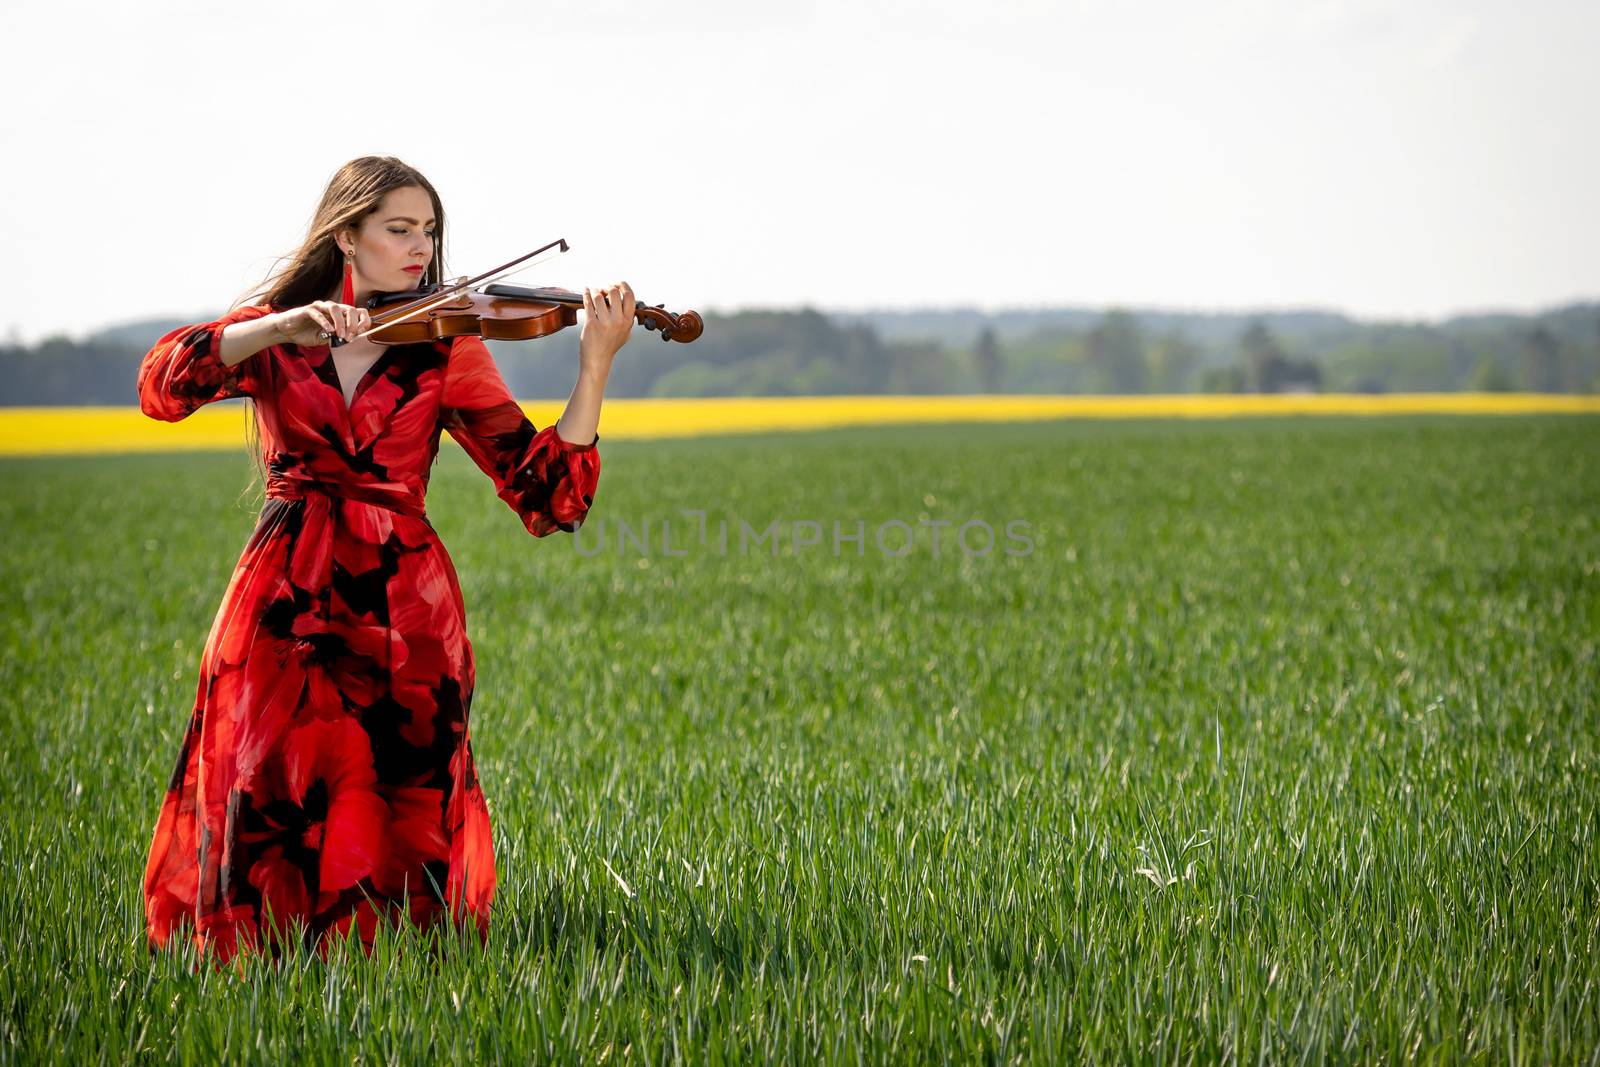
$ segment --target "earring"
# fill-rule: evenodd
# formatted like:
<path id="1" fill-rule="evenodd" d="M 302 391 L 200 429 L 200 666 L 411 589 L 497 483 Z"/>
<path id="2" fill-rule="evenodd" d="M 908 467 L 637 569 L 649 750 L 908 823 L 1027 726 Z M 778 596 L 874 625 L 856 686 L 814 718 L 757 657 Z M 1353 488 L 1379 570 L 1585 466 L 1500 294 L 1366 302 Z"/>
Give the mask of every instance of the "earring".
<path id="1" fill-rule="evenodd" d="M 354 261 L 353 252 L 346 252 L 341 302 L 347 305 L 353 305 L 354 301 L 353 274 L 353 265 Z"/>

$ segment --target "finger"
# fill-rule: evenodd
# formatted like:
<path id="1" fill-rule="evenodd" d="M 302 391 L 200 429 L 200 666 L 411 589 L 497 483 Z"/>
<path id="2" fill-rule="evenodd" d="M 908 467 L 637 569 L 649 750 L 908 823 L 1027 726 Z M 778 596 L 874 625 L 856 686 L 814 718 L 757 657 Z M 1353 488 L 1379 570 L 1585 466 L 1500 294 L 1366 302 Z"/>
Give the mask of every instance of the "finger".
<path id="1" fill-rule="evenodd" d="M 583 300 L 585 312 L 588 317 L 593 318 L 596 314 L 596 309 L 592 293 L 589 287 L 585 287 L 583 294 Z"/>
<path id="2" fill-rule="evenodd" d="M 630 320 L 633 318 L 636 308 L 636 298 L 632 288 L 625 282 L 621 283 L 623 294 L 623 312 L 625 317 Z"/>
<path id="3" fill-rule="evenodd" d="M 326 301 L 314 301 L 302 309 L 306 317 L 312 321 L 323 331 L 330 335 L 336 332 L 331 314 L 331 305 Z"/>

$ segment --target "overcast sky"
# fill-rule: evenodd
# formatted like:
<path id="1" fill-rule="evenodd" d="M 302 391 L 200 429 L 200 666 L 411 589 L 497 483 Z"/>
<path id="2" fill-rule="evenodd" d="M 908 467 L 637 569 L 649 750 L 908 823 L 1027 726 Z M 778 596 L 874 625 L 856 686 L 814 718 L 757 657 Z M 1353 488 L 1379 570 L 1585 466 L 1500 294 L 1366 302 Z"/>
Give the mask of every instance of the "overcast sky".
<path id="1" fill-rule="evenodd" d="M 1179 0 L 1175 2 L 716 2 L 559 4 L 95 3 L 9 1 L 0 13 L 5 249 L 0 334 L 83 334 L 108 323 L 225 308 L 297 243 L 328 177 L 349 157 L 395 154 L 429 175 L 446 202 L 452 272 L 476 272 L 560 236 L 573 251 L 518 281 L 578 287 L 626 278 L 644 300 L 673 308 L 1131 305 L 1197 309 L 1324 307 L 1368 317 L 1438 317 L 1461 310 L 1533 309 L 1600 294 L 1600 4 L 1578 0 Z"/>

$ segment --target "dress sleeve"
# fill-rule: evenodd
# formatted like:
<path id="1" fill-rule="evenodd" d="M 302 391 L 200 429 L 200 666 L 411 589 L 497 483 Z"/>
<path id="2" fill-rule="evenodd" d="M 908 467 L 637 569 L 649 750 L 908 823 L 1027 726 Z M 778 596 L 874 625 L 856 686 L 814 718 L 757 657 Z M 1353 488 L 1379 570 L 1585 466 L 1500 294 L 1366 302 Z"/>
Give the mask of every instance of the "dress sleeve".
<path id="1" fill-rule="evenodd" d="M 498 495 L 519 515 L 531 535 L 542 537 L 559 530 L 575 534 L 591 506 L 600 471 L 598 435 L 588 444 L 567 442 L 558 435 L 554 423 L 538 431 L 509 391 L 481 338 L 465 335 L 452 341 L 441 406 L 440 423 L 493 481 Z"/>
<path id="2" fill-rule="evenodd" d="M 261 371 L 268 358 L 263 350 L 230 367 L 222 362 L 219 352 L 222 330 L 231 323 L 248 321 L 271 313 L 267 306 L 250 305 L 236 309 L 215 322 L 179 327 L 162 336 L 144 357 L 137 373 L 137 388 L 143 413 L 152 418 L 172 422 L 180 421 L 205 404 L 224 399 L 258 395 Z"/>

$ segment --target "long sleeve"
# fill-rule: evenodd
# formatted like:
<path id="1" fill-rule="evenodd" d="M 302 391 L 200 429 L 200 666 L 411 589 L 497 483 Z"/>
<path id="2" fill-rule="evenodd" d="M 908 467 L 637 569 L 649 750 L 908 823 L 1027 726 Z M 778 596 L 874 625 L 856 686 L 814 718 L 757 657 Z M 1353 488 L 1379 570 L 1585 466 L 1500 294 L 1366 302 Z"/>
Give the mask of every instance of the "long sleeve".
<path id="1" fill-rule="evenodd" d="M 516 511 L 531 534 L 539 538 L 557 530 L 576 533 L 592 503 L 600 471 L 598 435 L 588 445 L 563 441 L 553 424 L 538 431 L 510 393 L 481 338 L 466 335 L 452 341 L 439 418 L 442 425 L 495 484 L 497 495 Z"/>
<path id="2" fill-rule="evenodd" d="M 179 327 L 160 338 L 142 360 L 136 380 L 142 412 L 152 418 L 176 423 L 207 403 L 229 398 L 258 395 L 266 357 L 265 349 L 230 367 L 221 361 L 219 354 L 222 329 L 233 323 L 252 320 L 270 313 L 266 306 L 253 305 L 237 308 L 215 322 Z"/>

